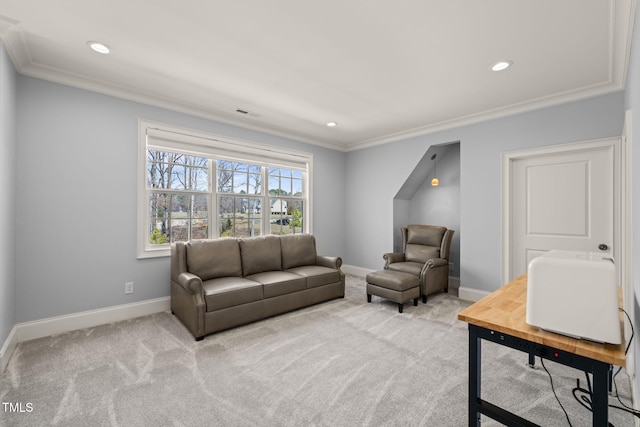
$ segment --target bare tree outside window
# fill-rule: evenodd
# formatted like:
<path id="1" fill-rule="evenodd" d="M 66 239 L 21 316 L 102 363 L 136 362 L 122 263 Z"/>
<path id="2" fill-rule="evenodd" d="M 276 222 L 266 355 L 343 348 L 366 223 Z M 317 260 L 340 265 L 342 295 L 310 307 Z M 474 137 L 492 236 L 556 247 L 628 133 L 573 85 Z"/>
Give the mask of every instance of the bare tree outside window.
<path id="1" fill-rule="evenodd" d="M 208 198 L 197 193 L 208 193 L 209 186 L 207 158 L 176 153 L 153 150 L 147 150 L 147 188 L 160 191 L 151 191 L 149 199 L 149 242 L 153 245 L 159 245 L 177 241 L 184 241 L 194 238 L 206 238 L 208 225 Z"/>
<path id="2" fill-rule="evenodd" d="M 247 237 L 262 235 L 262 199 L 258 197 L 246 197 L 250 195 L 261 196 L 263 176 L 262 166 L 253 164 L 223 160 L 217 160 L 217 181 L 219 217 L 218 224 L 220 237 L 234 236 L 239 237 Z"/>
<path id="3" fill-rule="evenodd" d="M 150 246 L 166 245 L 173 242 L 209 238 L 216 235 L 220 237 L 244 237 L 259 236 L 265 231 L 272 234 L 284 234 L 301 233 L 304 228 L 304 209 L 303 172 L 289 169 L 270 167 L 244 162 L 222 159 L 213 160 L 206 157 L 166 151 L 147 149 L 148 228 L 147 240 Z M 217 206 L 216 230 L 209 230 L 212 197 Z M 215 184 L 210 182 L 209 175 L 211 169 L 215 170 Z M 267 229 L 263 225 L 266 219 L 269 223 Z"/>

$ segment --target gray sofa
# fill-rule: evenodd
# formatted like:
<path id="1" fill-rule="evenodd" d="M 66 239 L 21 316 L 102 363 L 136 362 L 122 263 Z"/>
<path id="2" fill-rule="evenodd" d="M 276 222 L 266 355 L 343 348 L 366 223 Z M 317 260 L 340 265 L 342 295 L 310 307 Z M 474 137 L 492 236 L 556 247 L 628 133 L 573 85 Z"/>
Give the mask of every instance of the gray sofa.
<path id="1" fill-rule="evenodd" d="M 171 309 L 198 341 L 205 335 L 339 297 L 344 297 L 345 287 L 345 275 L 340 269 L 342 262 L 341 258 L 316 255 L 315 236 L 306 234 L 280 236 L 272 235 L 250 238 L 226 238 L 173 243 L 171 247 Z"/>

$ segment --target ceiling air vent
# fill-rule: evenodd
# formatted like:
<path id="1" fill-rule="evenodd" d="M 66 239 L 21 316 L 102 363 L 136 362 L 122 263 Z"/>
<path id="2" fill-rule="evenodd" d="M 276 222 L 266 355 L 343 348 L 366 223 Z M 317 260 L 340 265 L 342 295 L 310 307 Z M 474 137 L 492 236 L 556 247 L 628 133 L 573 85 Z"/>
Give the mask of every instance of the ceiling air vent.
<path id="1" fill-rule="evenodd" d="M 239 108 L 238 107 L 235 111 L 238 113 L 245 115 L 246 115 L 253 117 L 260 117 L 260 114 L 252 112 Z"/>

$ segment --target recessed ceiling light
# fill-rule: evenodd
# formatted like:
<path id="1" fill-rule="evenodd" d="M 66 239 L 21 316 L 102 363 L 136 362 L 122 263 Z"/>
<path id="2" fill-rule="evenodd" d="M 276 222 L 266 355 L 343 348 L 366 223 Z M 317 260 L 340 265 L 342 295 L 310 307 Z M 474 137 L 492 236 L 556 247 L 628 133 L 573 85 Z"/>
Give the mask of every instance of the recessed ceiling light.
<path id="1" fill-rule="evenodd" d="M 326 126 L 330 127 L 334 127 L 338 125 L 336 124 L 338 123 L 331 121 L 327 123 L 326 122 Z"/>
<path id="2" fill-rule="evenodd" d="M 90 41 L 86 43 L 90 48 L 96 52 L 103 54 L 107 54 L 110 53 L 110 48 L 106 45 L 102 43 L 94 41 Z"/>
<path id="3" fill-rule="evenodd" d="M 513 63 L 512 61 L 500 61 L 493 65 L 491 69 L 494 71 L 501 71 L 506 69 L 510 67 Z"/>

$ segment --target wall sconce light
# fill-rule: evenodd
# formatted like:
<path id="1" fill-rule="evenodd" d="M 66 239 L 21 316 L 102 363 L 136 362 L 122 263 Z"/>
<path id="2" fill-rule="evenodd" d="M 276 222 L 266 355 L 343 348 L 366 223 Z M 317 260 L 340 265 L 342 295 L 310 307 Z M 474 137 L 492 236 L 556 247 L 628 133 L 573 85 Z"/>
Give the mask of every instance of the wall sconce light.
<path id="1" fill-rule="evenodd" d="M 439 185 L 439 181 L 437 177 L 436 176 L 436 164 L 435 160 L 437 156 L 437 154 L 433 154 L 431 158 L 431 160 L 434 160 L 434 175 L 432 180 L 431 183 L 432 186 L 437 186 Z"/>

